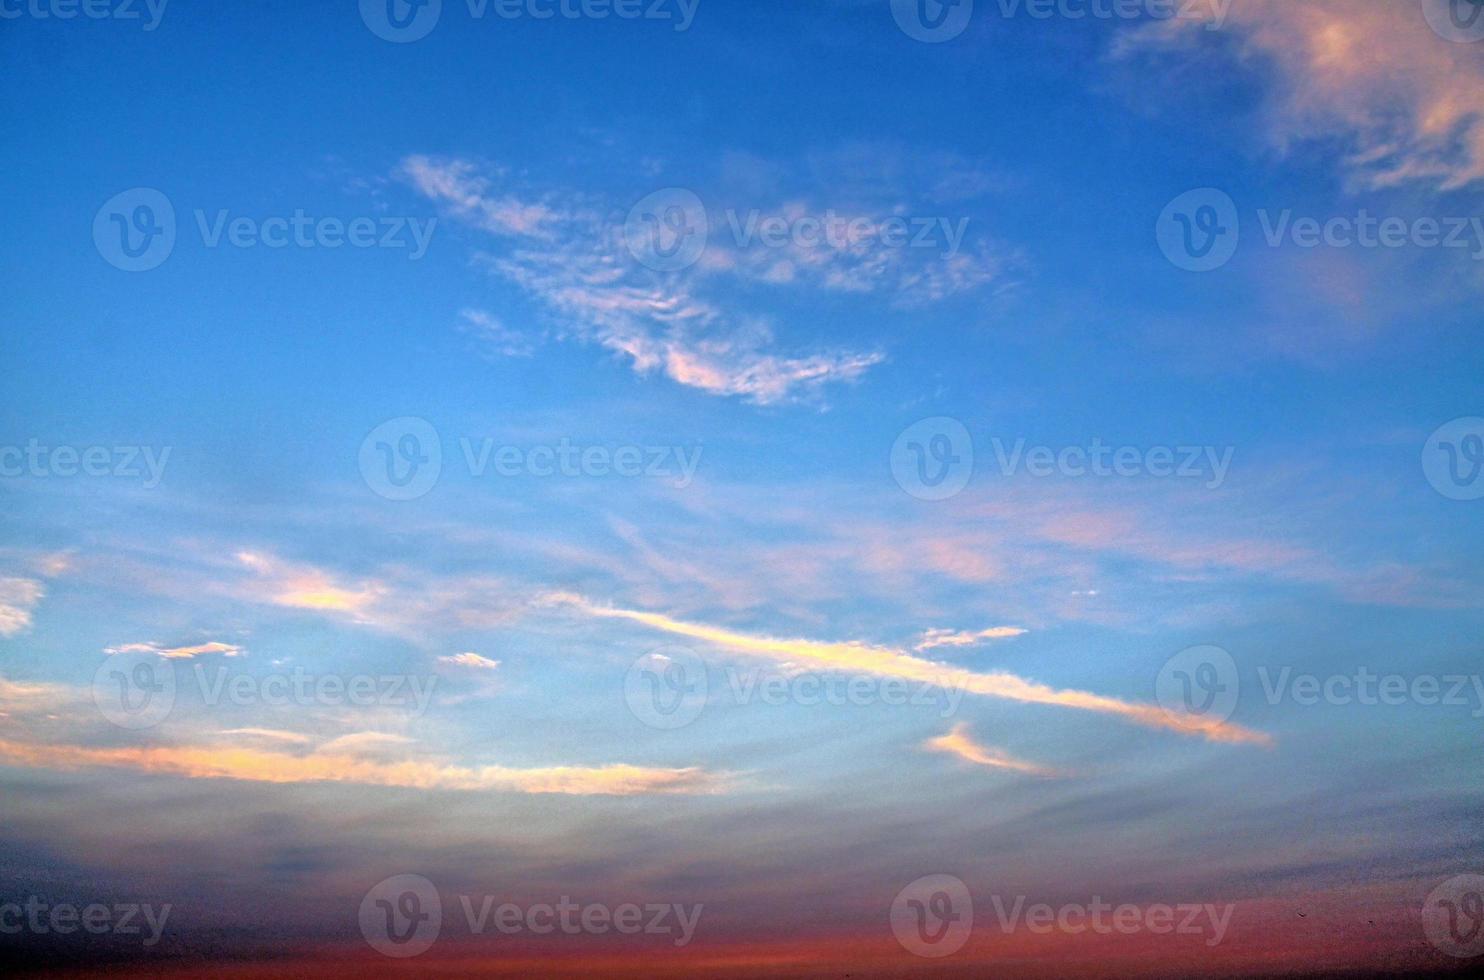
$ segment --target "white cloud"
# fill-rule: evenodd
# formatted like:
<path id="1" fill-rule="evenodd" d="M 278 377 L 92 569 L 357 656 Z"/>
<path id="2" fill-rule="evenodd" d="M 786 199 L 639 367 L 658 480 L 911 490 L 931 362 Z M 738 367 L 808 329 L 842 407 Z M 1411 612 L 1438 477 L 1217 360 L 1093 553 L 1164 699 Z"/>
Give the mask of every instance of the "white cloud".
<path id="1" fill-rule="evenodd" d="M 1343 164 L 1349 175 L 1373 189 L 1415 182 L 1445 191 L 1484 180 L 1484 60 L 1479 59 L 1479 46 L 1445 41 L 1428 26 L 1420 3 L 1394 0 L 1245 0 L 1231 5 L 1226 30 L 1239 37 L 1241 58 L 1274 79 L 1267 138 L 1279 148 L 1307 140 L 1339 140 L 1346 148 Z M 1123 35 L 1114 55 L 1123 58 L 1149 53 L 1193 56 L 1206 44 L 1222 42 L 1197 19 L 1176 19 L 1151 24 Z"/>
<path id="2" fill-rule="evenodd" d="M 484 670 L 496 670 L 501 666 L 501 662 L 489 659 L 472 652 L 466 652 L 453 656 L 446 656 L 437 658 L 440 663 Z"/>
<path id="3" fill-rule="evenodd" d="M 32 613 L 46 593 L 41 582 L 31 579 L 10 577 L 0 579 L 0 636 L 14 636 L 30 628 L 33 623 Z"/>

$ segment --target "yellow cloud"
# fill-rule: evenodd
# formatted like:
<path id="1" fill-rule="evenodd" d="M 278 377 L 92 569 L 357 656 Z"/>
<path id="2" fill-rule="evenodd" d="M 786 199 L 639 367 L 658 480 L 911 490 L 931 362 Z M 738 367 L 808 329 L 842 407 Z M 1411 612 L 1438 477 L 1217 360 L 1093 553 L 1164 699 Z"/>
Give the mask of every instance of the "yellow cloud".
<path id="1" fill-rule="evenodd" d="M 660 614 L 595 606 L 581 599 L 562 598 L 592 616 L 630 620 L 664 632 L 699 640 L 744 654 L 760 656 L 784 663 L 805 664 L 817 668 L 900 678 L 952 690 L 1028 703 L 1054 705 L 1118 716 L 1139 724 L 1200 736 L 1216 742 L 1270 745 L 1273 741 L 1267 734 L 1226 722 L 1076 690 L 1060 690 L 1007 673 L 978 673 L 920 658 L 898 650 L 862 644 L 771 638 L 676 620 Z"/>
<path id="2" fill-rule="evenodd" d="M 32 744 L 0 738 L 0 759 L 8 764 L 52 769 L 117 768 L 200 779 L 228 779 L 277 784 L 336 783 L 432 790 L 496 790 L 534 794 L 605 795 L 683 794 L 717 792 L 723 780 L 699 768 L 661 769 L 618 764 L 596 767 L 561 766 L 523 769 L 498 766 L 462 767 L 423 761 L 385 762 L 339 751 L 319 751 L 304 756 L 260 749 L 177 746 L 98 748 L 72 745 Z"/>
<path id="3" fill-rule="evenodd" d="M 929 750 L 948 753 L 975 764 L 1033 775 L 1051 777 L 1062 775 L 1055 770 L 1015 758 L 999 750 L 979 745 L 968 734 L 968 724 L 959 723 L 947 734 L 928 740 L 923 746 Z"/>

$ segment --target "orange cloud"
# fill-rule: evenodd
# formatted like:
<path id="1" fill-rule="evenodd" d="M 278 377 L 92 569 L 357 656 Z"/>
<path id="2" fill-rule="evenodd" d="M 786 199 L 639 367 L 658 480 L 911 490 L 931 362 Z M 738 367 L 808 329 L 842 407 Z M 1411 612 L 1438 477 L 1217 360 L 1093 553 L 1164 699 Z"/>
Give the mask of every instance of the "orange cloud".
<path id="1" fill-rule="evenodd" d="M 1033 775 L 1051 777 L 1062 775 L 1056 771 L 1036 764 L 1017 759 L 1002 751 L 977 744 L 968 734 L 968 724 L 959 723 L 947 734 L 931 739 L 924 743 L 924 747 L 932 751 L 949 753 L 974 764 Z"/>
<path id="2" fill-rule="evenodd" d="M 9 764 L 49 769 L 118 768 L 198 779 L 227 779 L 279 784 L 336 783 L 432 790 L 495 790 L 534 794 L 599 795 L 689 794 L 720 791 L 722 779 L 699 768 L 661 769 L 619 764 L 596 767 L 563 766 L 521 769 L 496 766 L 462 767 L 423 761 L 384 762 L 341 751 L 319 751 L 304 756 L 260 749 L 177 746 L 97 748 L 72 745 L 30 744 L 0 738 L 0 759 Z"/>
<path id="3" fill-rule="evenodd" d="M 1271 736 L 1235 724 L 1076 690 L 1060 690 L 1007 673 L 978 673 L 915 657 L 902 651 L 857 643 L 821 642 L 799 639 L 776 639 L 676 620 L 660 614 L 595 606 L 574 597 L 554 597 L 548 601 L 566 601 L 592 616 L 624 619 L 742 653 L 790 664 L 892 677 L 1026 703 L 1055 705 L 1117 716 L 1139 724 L 1200 736 L 1215 742 L 1271 745 Z"/>

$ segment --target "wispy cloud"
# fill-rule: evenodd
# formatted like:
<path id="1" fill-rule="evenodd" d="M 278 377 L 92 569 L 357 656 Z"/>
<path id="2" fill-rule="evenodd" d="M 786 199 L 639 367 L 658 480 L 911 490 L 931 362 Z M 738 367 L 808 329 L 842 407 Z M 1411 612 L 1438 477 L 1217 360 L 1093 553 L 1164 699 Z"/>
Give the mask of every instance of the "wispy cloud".
<path id="1" fill-rule="evenodd" d="M 962 647 L 976 645 L 985 640 L 1006 639 L 1023 635 L 1028 631 L 1017 627 L 992 627 L 974 632 L 945 629 L 934 629 L 926 631 L 913 649 L 918 652 L 940 647 Z"/>
<path id="2" fill-rule="evenodd" d="M 1138 724 L 1199 736 L 1215 742 L 1272 745 L 1271 736 L 1239 725 L 1076 690 L 1060 690 L 1007 673 L 978 673 L 915 657 L 900 650 L 854 642 L 824 642 L 801 639 L 779 639 L 677 620 L 660 614 L 597 606 L 575 596 L 553 596 L 547 601 L 568 605 L 592 616 L 627 620 L 675 635 L 683 636 L 744 654 L 758 656 L 787 664 L 806 664 L 815 668 L 900 678 L 980 695 L 1027 703 L 1051 705 L 1117 716 Z"/>
<path id="3" fill-rule="evenodd" d="M 1311 139 L 1338 140 L 1348 148 L 1344 162 L 1351 175 L 1372 188 L 1414 182 L 1448 190 L 1484 180 L 1484 68 L 1475 45 L 1446 42 L 1429 28 L 1420 3 L 1387 0 L 1245 0 L 1231 5 L 1227 28 L 1241 38 L 1243 59 L 1262 66 L 1274 85 L 1268 136 L 1278 148 Z M 1150 24 L 1124 35 L 1115 53 L 1121 57 L 1158 52 L 1189 56 L 1214 39 L 1198 18 L 1177 18 Z M 1445 9 L 1447 0 L 1425 0 Z"/>
<path id="4" fill-rule="evenodd" d="M 218 654 L 228 657 L 238 657 L 245 653 L 244 648 L 238 645 L 214 641 L 188 646 L 166 647 L 154 642 L 132 643 L 106 648 L 105 653 L 111 654 L 134 653 L 153 653 L 166 659 L 189 659 L 201 656 Z"/>
<path id="5" fill-rule="evenodd" d="M 45 595 L 45 590 L 41 582 L 26 578 L 10 577 L 0 579 L 0 636 L 14 636 L 30 628 L 33 622 L 33 611 Z"/>
<path id="6" fill-rule="evenodd" d="M 924 743 L 924 747 L 933 751 L 948 753 L 977 765 L 1046 777 L 1053 777 L 1063 775 L 1057 771 L 1037 764 L 1017 759 L 1005 752 L 976 743 L 970 736 L 968 723 L 957 723 L 947 734 L 930 739 Z"/>
<path id="7" fill-rule="evenodd" d="M 483 266 L 537 298 L 558 317 L 567 334 L 593 342 L 628 359 L 638 374 L 660 372 L 675 382 L 713 394 L 769 404 L 817 398 L 828 385 L 856 381 L 885 358 L 880 351 L 779 351 L 775 325 L 765 316 L 737 313 L 705 297 L 709 277 L 727 275 L 778 284 L 805 279 L 820 287 L 848 291 L 872 291 L 887 279 L 887 269 L 905 261 L 906 249 L 882 249 L 879 244 L 817 249 L 715 249 L 692 269 L 659 276 L 635 262 L 623 243 L 622 208 L 571 192 L 554 193 L 550 202 L 524 204 L 496 189 L 501 173 L 466 160 L 413 156 L 402 162 L 401 172 L 417 191 L 440 204 L 448 215 L 494 234 L 502 248 L 478 256 Z M 913 265 L 894 276 L 904 289 L 929 299 L 976 286 L 997 276 L 998 264 L 990 257 L 964 251 L 933 269 Z M 465 311 L 464 320 L 499 350 L 526 353 L 529 339 L 506 329 L 491 313 Z"/>
<path id="8" fill-rule="evenodd" d="M 439 657 L 438 662 L 440 663 L 483 670 L 497 670 L 501 665 L 500 661 L 492 660 L 472 652 L 466 652 L 455 655 Z"/>
<path id="9" fill-rule="evenodd" d="M 221 779 L 280 784 L 341 783 L 367 786 L 460 791 L 490 790 L 534 794 L 594 795 L 621 796 L 720 792 L 725 779 L 698 768 L 662 769 L 619 764 L 596 767 L 562 766 L 523 769 L 498 766 L 467 767 L 418 760 L 390 761 L 366 758 L 361 751 L 367 744 L 363 736 L 360 743 L 332 749 L 333 743 L 305 755 L 263 749 L 202 746 L 99 747 L 59 744 L 33 744 L 0 738 L 0 760 L 13 765 L 52 769 L 117 768 L 195 779 Z"/>

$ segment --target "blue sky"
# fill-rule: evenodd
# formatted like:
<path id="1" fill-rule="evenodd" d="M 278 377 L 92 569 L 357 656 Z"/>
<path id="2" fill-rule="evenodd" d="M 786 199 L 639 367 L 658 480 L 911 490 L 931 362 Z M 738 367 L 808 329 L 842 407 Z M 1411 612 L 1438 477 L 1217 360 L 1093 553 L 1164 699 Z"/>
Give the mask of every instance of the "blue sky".
<path id="1" fill-rule="evenodd" d="M 1336 944 L 1335 958 L 1414 947 L 1416 910 L 1438 881 L 1477 870 L 1480 580 L 1480 293 L 1484 283 L 1484 44 L 1441 36 L 1436 4 L 1248 0 L 1174 19 L 1041 16 L 980 0 L 963 30 L 937 44 L 911 38 L 886 2 L 699 3 L 692 20 L 501 17 L 446 0 L 429 34 L 406 44 L 380 38 L 352 3 L 164 9 L 157 22 L 19 17 L 1 21 L 8 254 L 0 467 L 33 446 L 107 449 L 107 475 L 76 474 L 54 458 L 0 474 L 0 772 L 9 892 L 84 899 L 90 886 L 179 905 L 171 949 L 360 946 L 354 908 L 378 880 L 415 871 L 448 888 L 705 902 L 699 943 L 892 937 L 880 911 L 913 878 L 950 871 L 980 894 L 1231 902 L 1241 910 L 1318 894 L 1397 924 L 1384 938 Z M 333 694 L 273 705 L 263 683 L 295 675 L 432 684 L 426 704 L 352 704 Z M 130 729 L 104 711 L 110 663 L 169 672 L 178 686 L 168 718 Z M 1240 695 L 1219 717 L 1175 709 L 1172 656 L 1214 645 Z M 1188 272 L 1161 213 L 1191 190 L 1237 247 L 1216 269 Z M 160 194 L 174 212 L 174 245 L 154 268 L 127 272 L 108 235 Z M 1401 676 L 1409 692 L 1394 705 L 1264 694 L 1284 668 L 1290 677 Z M 697 717 L 668 729 L 635 703 L 677 658 L 707 678 Z M 690 263 L 669 268 L 637 230 L 683 218 L 706 232 Z M 921 470 L 946 445 L 964 485 L 940 500 Z M 1075 463 L 1099 445 L 1128 454 L 1130 475 L 1098 475 Z M 798 678 L 865 691 L 843 704 L 803 703 Z M 1358 244 L 1365 214 L 1406 227 L 1396 247 Z M 1424 703 L 1416 678 L 1463 678 L 1456 704 Z M 887 681 L 936 685 L 926 704 L 883 704 Z M 778 704 L 738 696 L 735 683 L 768 676 L 786 685 Z M 199 677 L 242 676 L 242 703 L 205 694 Z M 313 244 L 263 245 L 299 215 Z M 358 221 L 383 245 L 326 247 Z M 543 476 L 562 445 L 589 461 Z M 1295 219 L 1336 230 L 1307 248 Z M 786 242 L 737 233 L 773 219 Z M 848 244 L 809 238 L 837 218 Z M 1225 952 L 1256 956 L 1271 934 Z M 260 916 L 253 897 L 288 892 Z"/>

